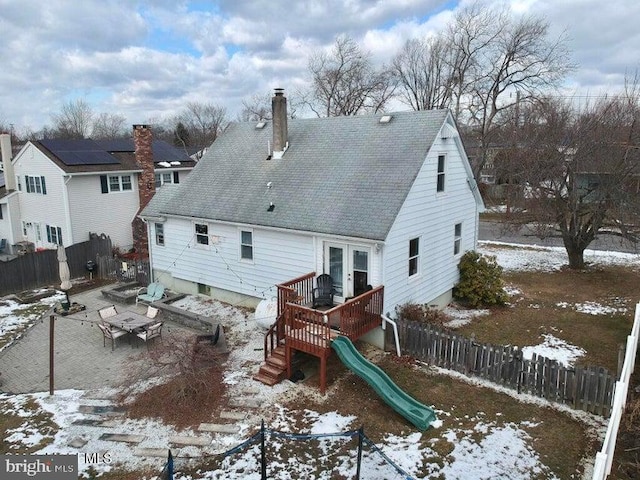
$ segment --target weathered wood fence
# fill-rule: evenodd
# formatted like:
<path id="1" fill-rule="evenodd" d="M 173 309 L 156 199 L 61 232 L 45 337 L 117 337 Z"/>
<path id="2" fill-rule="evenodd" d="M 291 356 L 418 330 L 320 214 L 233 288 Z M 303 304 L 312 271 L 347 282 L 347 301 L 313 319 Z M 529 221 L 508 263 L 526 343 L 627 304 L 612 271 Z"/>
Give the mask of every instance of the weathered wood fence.
<path id="1" fill-rule="evenodd" d="M 99 278 L 116 280 L 122 282 L 137 282 L 141 285 L 148 285 L 150 277 L 150 268 L 148 260 L 130 259 L 125 260 L 108 256 L 98 256 L 96 261 L 97 265 L 96 271 Z"/>
<path id="2" fill-rule="evenodd" d="M 600 367 L 566 367 L 556 361 L 535 355 L 530 359 L 523 359 L 522 350 L 516 347 L 478 343 L 471 338 L 467 338 L 431 325 L 398 319 L 398 330 L 402 352 L 424 362 L 472 376 L 477 376 L 511 389 L 543 398 L 606 417 L 610 415 L 614 388 L 616 379 L 607 369 Z"/>
<path id="3" fill-rule="evenodd" d="M 37 251 L 18 256 L 5 262 L 0 262 L 0 296 L 59 283 L 59 269 L 57 255 L 57 251 L 53 249 Z M 75 244 L 65 248 L 67 260 L 72 278 L 87 275 L 87 261 L 95 261 L 99 255 L 111 256 L 112 247 L 110 238 L 104 235 L 90 234 L 88 241 Z"/>

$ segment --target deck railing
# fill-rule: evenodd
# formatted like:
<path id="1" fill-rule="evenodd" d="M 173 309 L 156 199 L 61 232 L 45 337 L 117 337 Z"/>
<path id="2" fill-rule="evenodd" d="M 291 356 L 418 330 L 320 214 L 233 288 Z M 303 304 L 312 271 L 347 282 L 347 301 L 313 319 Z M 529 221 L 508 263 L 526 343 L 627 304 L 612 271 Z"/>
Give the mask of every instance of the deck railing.
<path id="1" fill-rule="evenodd" d="M 329 324 L 338 327 L 341 334 L 355 340 L 380 325 L 383 308 L 384 286 L 379 286 L 330 309 L 323 313 L 328 317 Z"/>
<path id="2" fill-rule="evenodd" d="M 324 312 L 295 304 L 288 304 L 285 313 L 285 320 L 286 342 L 291 344 L 291 347 L 311 354 L 317 356 L 323 355 L 330 346 L 331 325 L 325 322 Z"/>
<path id="3" fill-rule="evenodd" d="M 313 284 L 316 273 L 315 272 L 311 272 L 304 275 L 278 285 L 277 284 L 278 294 L 278 316 L 284 312 L 287 303 L 291 303 L 303 305 L 311 305 L 313 300 L 312 298 Z"/>

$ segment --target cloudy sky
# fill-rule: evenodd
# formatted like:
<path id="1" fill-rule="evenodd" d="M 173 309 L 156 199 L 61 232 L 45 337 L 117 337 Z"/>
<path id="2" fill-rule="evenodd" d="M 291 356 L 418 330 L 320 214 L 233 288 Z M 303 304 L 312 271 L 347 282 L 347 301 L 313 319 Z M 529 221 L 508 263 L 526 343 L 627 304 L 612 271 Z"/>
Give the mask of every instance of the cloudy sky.
<path id="1" fill-rule="evenodd" d="M 87 100 L 95 111 L 125 115 L 129 124 L 161 120 L 177 112 L 187 101 L 210 102 L 226 107 L 230 118 L 235 118 L 244 99 L 282 87 L 290 91 L 305 87 L 309 52 L 330 47 L 339 33 L 351 36 L 381 64 L 388 61 L 409 37 L 421 37 L 443 28 L 457 9 L 470 2 L 431 0 L 146 0 L 0 0 L 0 123 L 13 124 L 18 131 L 28 127 L 34 130 L 51 123 L 51 114 L 59 111 L 63 103 L 80 98 Z M 514 13 L 542 15 L 549 21 L 553 37 L 566 31 L 574 61 L 579 67 L 567 80 L 564 91 L 568 94 L 593 95 L 622 88 L 625 74 L 640 68 L 640 2 L 635 0 L 509 0 Z"/>

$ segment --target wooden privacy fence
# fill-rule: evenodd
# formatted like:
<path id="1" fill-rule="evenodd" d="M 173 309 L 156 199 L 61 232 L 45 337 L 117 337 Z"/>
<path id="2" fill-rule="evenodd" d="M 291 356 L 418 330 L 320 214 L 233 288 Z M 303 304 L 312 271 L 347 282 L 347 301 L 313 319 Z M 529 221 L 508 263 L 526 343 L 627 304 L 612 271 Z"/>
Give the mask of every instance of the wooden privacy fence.
<path id="1" fill-rule="evenodd" d="M 534 354 L 531 359 L 523 359 L 522 350 L 516 347 L 478 343 L 472 338 L 467 338 L 431 325 L 398 319 L 398 328 L 402 352 L 427 363 L 469 375 L 477 376 L 515 390 L 519 393 L 525 393 L 607 417 L 611 411 L 612 399 L 616 378 L 607 369 L 600 367 L 566 367 L 556 361 Z"/>
<path id="2" fill-rule="evenodd" d="M 52 249 L 26 253 L 5 262 L 0 262 L 0 295 L 5 295 L 22 291 L 60 283 L 59 276 L 59 265 L 57 257 L 57 250 Z M 98 255 L 110 255 L 112 247 L 110 237 L 103 235 L 90 234 L 88 241 L 75 244 L 65 248 L 68 264 L 72 278 L 87 275 L 87 261 L 95 261 Z"/>
<path id="3" fill-rule="evenodd" d="M 127 260 L 120 259 L 109 256 L 98 256 L 96 259 L 96 274 L 98 278 L 116 280 L 122 282 L 136 282 L 144 286 L 148 285 L 150 276 L 150 268 L 148 260 L 127 259 Z"/>

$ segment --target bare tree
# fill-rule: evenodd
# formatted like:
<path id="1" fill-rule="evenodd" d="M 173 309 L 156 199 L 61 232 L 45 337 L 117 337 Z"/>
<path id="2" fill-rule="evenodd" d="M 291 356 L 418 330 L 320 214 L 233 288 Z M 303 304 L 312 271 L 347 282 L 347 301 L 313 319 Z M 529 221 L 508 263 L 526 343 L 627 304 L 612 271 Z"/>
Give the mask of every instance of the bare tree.
<path id="1" fill-rule="evenodd" d="M 451 104 L 455 84 L 452 65 L 448 58 L 452 52 L 450 45 L 445 37 L 438 36 L 427 40 L 410 39 L 405 44 L 401 51 L 397 54 L 392 63 L 392 73 L 397 81 L 397 94 L 402 102 L 408 105 L 414 110 L 421 110 L 449 108 Z"/>
<path id="2" fill-rule="evenodd" d="M 319 116 L 355 115 L 364 112 L 375 112 L 382 111 L 394 90 L 394 85 L 390 71 L 385 69 L 378 70 L 373 66 L 369 53 L 363 52 L 354 40 L 346 36 L 341 36 L 336 39 L 334 47 L 331 53 L 317 52 L 313 54 L 309 62 L 309 69 L 312 79 L 311 93 L 305 103 Z"/>
<path id="3" fill-rule="evenodd" d="M 548 23 L 542 17 L 526 16 L 515 18 L 507 13 L 506 6 L 499 10 L 486 10 L 475 3 L 457 15 L 449 32 L 454 51 L 454 74 L 457 83 L 456 108 L 474 130 L 480 145 L 480 153 L 474 165 L 474 172 L 477 177 L 487 157 L 487 153 L 498 130 L 504 125 L 503 114 L 514 108 L 521 108 L 558 84 L 567 72 L 572 69 L 564 35 L 555 39 L 548 39 Z"/>
<path id="4" fill-rule="evenodd" d="M 189 140 L 191 145 L 202 150 L 211 145 L 226 126 L 227 122 L 227 115 L 226 108 L 212 103 L 189 102 L 181 113 L 178 115 L 176 125 L 180 123 L 188 133 Z"/>
<path id="5" fill-rule="evenodd" d="M 61 112 L 56 114 L 52 115 L 53 124 L 53 129 L 47 132 L 48 135 L 52 135 L 59 138 L 74 139 L 88 138 L 92 130 L 94 113 L 88 103 L 81 99 L 67 102 L 62 106 Z"/>
<path id="6" fill-rule="evenodd" d="M 253 121 L 270 120 L 272 116 L 271 105 L 271 98 L 270 94 L 255 94 L 248 99 L 244 99 L 242 102 L 242 109 L 238 117 L 238 121 Z"/>
<path id="7" fill-rule="evenodd" d="M 640 208 L 638 194 L 640 187 L 640 93 L 635 82 L 624 94 L 604 99 L 577 112 L 570 103 L 548 98 L 532 107 L 527 116 L 527 122 L 518 132 L 518 144 L 514 152 L 516 164 L 520 165 L 520 178 L 526 182 L 525 203 L 529 218 L 534 217 L 537 232 L 541 235 L 549 234 L 549 226 L 555 226 L 563 240 L 571 268 L 584 268 L 584 251 L 600 232 L 616 233 L 622 237 L 637 242 L 640 229 Z M 522 223 L 523 217 L 512 216 L 510 221 Z"/>
<path id="8" fill-rule="evenodd" d="M 129 133 L 126 128 L 126 118 L 123 116 L 118 114 L 100 113 L 94 118 L 92 129 L 91 138 L 96 139 L 109 139 L 127 136 Z"/>

